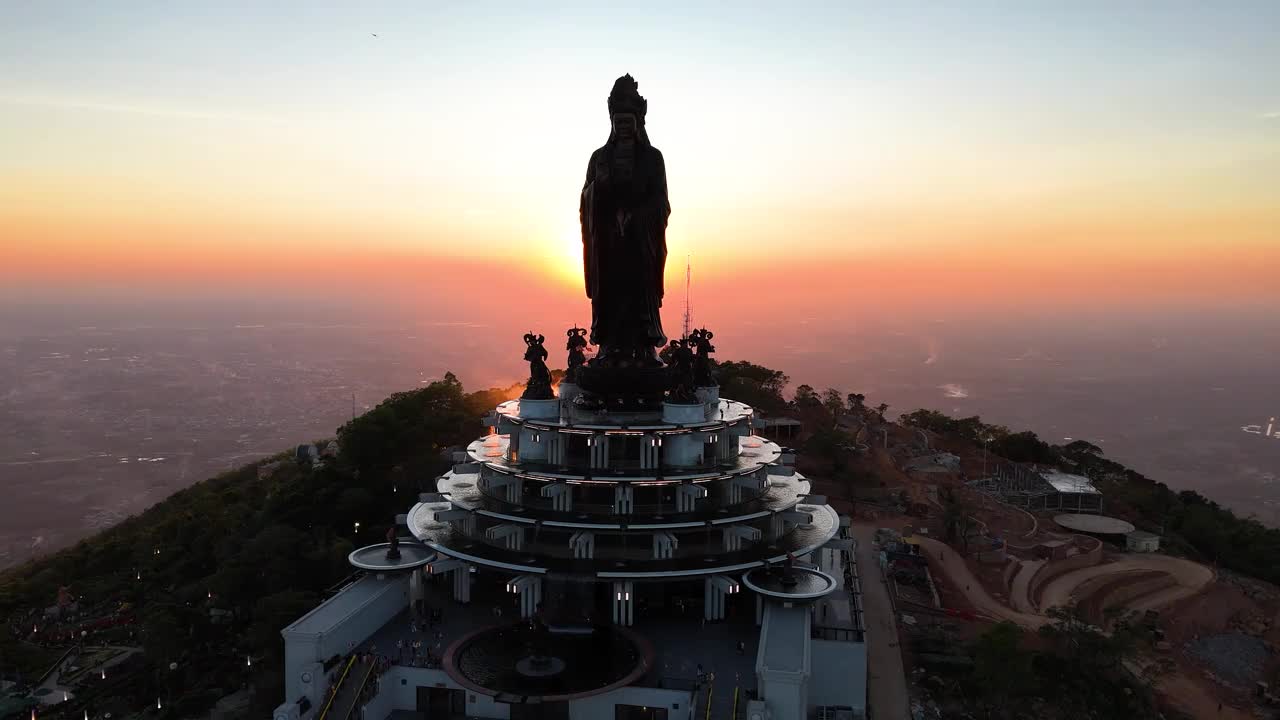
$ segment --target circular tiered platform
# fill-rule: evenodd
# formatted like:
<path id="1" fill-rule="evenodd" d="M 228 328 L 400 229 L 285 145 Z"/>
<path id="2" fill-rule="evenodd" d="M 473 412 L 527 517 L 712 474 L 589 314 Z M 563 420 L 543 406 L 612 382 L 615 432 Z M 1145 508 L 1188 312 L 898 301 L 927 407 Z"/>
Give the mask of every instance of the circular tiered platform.
<path id="1" fill-rule="evenodd" d="M 667 405 L 651 412 L 594 413 L 587 417 L 557 400 L 513 400 L 498 406 L 490 433 L 467 447 L 468 461 L 437 479 L 437 494 L 412 507 L 406 522 L 412 534 L 441 555 L 483 567 L 539 575 L 571 575 L 582 580 L 639 580 L 737 573 L 812 552 L 837 534 L 840 519 L 827 504 L 806 504 L 810 483 L 781 461 L 784 453 L 777 444 L 752 434 L 753 409 L 740 402 L 719 398 L 714 388 L 699 393 L 708 400 L 698 405 Z"/>
<path id="2" fill-rule="evenodd" d="M 835 579 L 823 572 L 809 568 L 794 568 L 790 570 L 782 568 L 772 568 L 768 569 L 756 568 L 742 575 L 744 585 L 758 594 L 770 598 L 787 601 L 816 599 L 834 591 L 837 586 Z"/>
<path id="3" fill-rule="evenodd" d="M 397 547 L 399 557 L 388 557 L 389 543 L 382 543 L 359 548 L 350 554 L 348 560 L 353 567 L 372 572 L 397 572 L 411 570 L 424 566 L 437 556 L 437 552 L 415 539 L 401 539 Z"/>

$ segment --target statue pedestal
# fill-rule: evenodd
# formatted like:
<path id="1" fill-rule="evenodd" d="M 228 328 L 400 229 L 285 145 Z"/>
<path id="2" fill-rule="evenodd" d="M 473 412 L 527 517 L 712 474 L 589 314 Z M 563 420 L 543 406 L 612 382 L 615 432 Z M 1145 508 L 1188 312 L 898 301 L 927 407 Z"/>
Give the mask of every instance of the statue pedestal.
<path id="1" fill-rule="evenodd" d="M 547 400 L 522 399 L 519 402 L 519 418 L 527 420 L 556 419 L 560 418 L 560 400 L 555 398 Z"/>
<path id="2" fill-rule="evenodd" d="M 700 386 L 696 388 L 696 393 L 699 401 L 706 405 L 715 405 L 719 403 L 720 396 L 719 393 L 719 385 L 715 386 Z"/>
<path id="3" fill-rule="evenodd" d="M 558 391 L 560 401 L 566 404 L 571 403 L 582 391 L 576 383 L 562 381 L 558 387 Z"/>
<path id="4" fill-rule="evenodd" d="M 702 403 L 692 404 L 680 404 L 664 402 L 662 419 L 664 423 L 676 424 L 678 425 L 702 423 L 706 421 L 705 407 Z"/>

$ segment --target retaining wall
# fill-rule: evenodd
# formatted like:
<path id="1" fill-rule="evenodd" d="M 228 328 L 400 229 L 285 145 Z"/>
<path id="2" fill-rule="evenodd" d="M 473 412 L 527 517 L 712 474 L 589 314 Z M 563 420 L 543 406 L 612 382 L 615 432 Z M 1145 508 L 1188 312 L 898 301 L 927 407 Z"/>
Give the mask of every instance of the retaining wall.
<path id="1" fill-rule="evenodd" d="M 1103 543 L 1098 539 L 1081 536 L 1074 536 L 1074 540 L 1078 546 L 1082 546 L 1082 552 L 1067 558 L 1047 562 L 1032 576 L 1028 586 L 1028 594 L 1035 606 L 1039 608 L 1040 600 L 1040 591 L 1047 582 L 1058 576 L 1071 571 L 1100 564 L 1103 556 Z"/>

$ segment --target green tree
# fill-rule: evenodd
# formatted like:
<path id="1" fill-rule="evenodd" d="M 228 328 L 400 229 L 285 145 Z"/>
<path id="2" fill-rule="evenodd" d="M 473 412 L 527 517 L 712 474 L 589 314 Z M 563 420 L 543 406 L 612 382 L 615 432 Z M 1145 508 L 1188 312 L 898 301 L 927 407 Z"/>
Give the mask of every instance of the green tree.
<path id="1" fill-rule="evenodd" d="M 982 634 L 975 643 L 972 679 L 978 689 L 981 704 L 987 718 L 1002 718 L 1011 716 L 1010 700 L 1035 692 L 1036 679 L 1032 666 L 1032 654 L 1022 649 L 1023 632 L 1020 627 L 1010 621 L 1002 621 Z"/>
<path id="2" fill-rule="evenodd" d="M 830 427 L 834 430 L 839 427 L 839 422 L 846 414 L 846 407 L 839 391 L 833 388 L 829 388 L 822 393 L 821 399 L 822 405 L 826 410 L 830 420 Z"/>

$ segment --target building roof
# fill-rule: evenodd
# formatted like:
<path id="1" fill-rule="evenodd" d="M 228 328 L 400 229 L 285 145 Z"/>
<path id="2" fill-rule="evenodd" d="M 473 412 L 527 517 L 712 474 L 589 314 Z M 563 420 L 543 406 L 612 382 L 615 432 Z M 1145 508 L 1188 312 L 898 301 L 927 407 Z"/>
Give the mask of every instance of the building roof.
<path id="1" fill-rule="evenodd" d="M 369 603 L 388 590 L 397 590 L 391 584 L 378 579 L 375 575 L 367 574 L 347 586 L 284 629 L 281 634 L 322 634 L 329 631 L 349 617 L 357 613 Z"/>
<path id="2" fill-rule="evenodd" d="M 1054 521 L 1059 525 L 1068 529 L 1085 533 L 1115 535 L 1127 535 L 1135 530 L 1134 526 L 1130 523 L 1121 519 L 1107 516 L 1088 514 L 1067 513 L 1055 516 Z"/>
<path id="3" fill-rule="evenodd" d="M 1047 482 L 1059 493 L 1086 494 L 1101 494 L 1088 478 L 1083 476 L 1065 473 L 1055 470 L 1041 471 L 1040 475 Z"/>
<path id="4" fill-rule="evenodd" d="M 788 672 L 802 672 L 808 669 L 809 619 L 809 606 L 785 607 L 771 602 L 766 608 L 761 631 L 761 647 L 757 665 L 758 671 L 763 669 Z"/>

